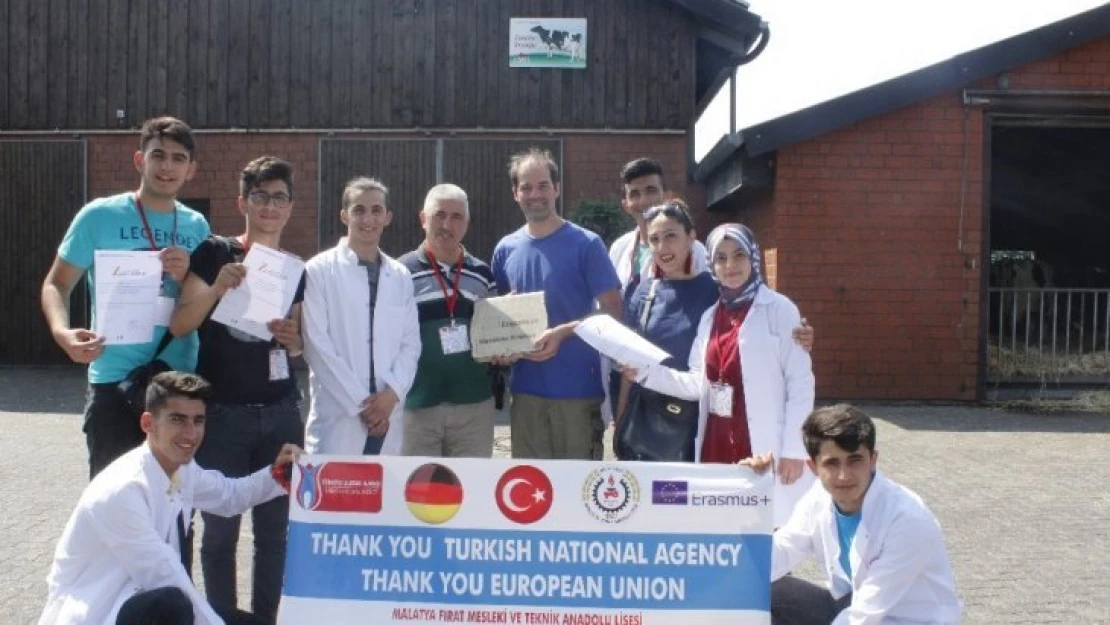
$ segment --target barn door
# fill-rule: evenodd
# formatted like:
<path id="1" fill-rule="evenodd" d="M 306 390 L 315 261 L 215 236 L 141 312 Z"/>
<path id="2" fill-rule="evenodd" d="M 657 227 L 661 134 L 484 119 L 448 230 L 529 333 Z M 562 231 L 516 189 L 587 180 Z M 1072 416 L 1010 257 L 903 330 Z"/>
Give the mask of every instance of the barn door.
<path id="1" fill-rule="evenodd" d="M 534 147 L 550 150 L 561 169 L 561 140 L 506 139 L 502 140 L 480 139 L 449 139 L 443 141 L 442 181 L 457 184 L 467 192 L 471 211 L 471 222 L 464 243 L 468 250 L 478 258 L 489 261 L 496 243 L 505 235 L 523 226 L 523 217 L 512 196 L 510 180 L 507 171 L 507 164 L 512 154 Z M 564 199 L 560 196 L 557 209 L 563 214 Z"/>
<path id="2" fill-rule="evenodd" d="M 43 141 L 1 140 L 0 145 L 0 246 L 6 251 L 4 268 L 0 273 L 0 291 L 6 304 L 4 314 L 0 316 L 0 365 L 27 365 L 64 364 L 70 362 L 53 340 L 41 313 L 40 292 L 42 282 L 52 262 L 61 239 L 73 216 L 85 202 L 86 147 L 84 141 Z M 87 327 L 87 305 L 83 283 L 71 296 L 71 324 L 75 327 Z"/>
<path id="3" fill-rule="evenodd" d="M 319 249 L 324 250 L 332 247 L 347 232 L 339 217 L 343 188 L 350 179 L 360 175 L 378 178 L 390 191 L 389 203 L 393 211 L 393 221 L 383 234 L 380 246 L 385 253 L 395 258 L 415 248 L 424 237 L 418 219 L 424 195 L 436 182 L 436 140 L 399 140 L 323 139 L 320 145 L 319 223 Z"/>

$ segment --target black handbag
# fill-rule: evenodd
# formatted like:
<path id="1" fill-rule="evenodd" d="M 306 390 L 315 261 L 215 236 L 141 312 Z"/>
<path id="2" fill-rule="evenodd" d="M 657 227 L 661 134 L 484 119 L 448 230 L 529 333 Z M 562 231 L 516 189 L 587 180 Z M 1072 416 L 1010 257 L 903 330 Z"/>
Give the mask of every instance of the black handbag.
<path id="1" fill-rule="evenodd" d="M 131 370 L 122 382 L 117 386 L 136 420 L 145 412 L 146 396 L 146 390 L 152 378 L 160 373 L 171 370 L 171 366 L 158 358 L 174 338 L 172 334 L 167 330 L 159 345 L 151 362 L 139 366 Z"/>
<path id="2" fill-rule="evenodd" d="M 675 398 L 644 387 L 635 383 L 630 390 L 625 410 L 620 416 L 614 436 L 614 451 L 618 459 L 657 462 L 694 462 L 694 448 L 699 416 L 699 402 Z M 647 323 L 654 300 L 658 279 L 652 282 L 640 319 L 640 332 L 646 332 Z"/>

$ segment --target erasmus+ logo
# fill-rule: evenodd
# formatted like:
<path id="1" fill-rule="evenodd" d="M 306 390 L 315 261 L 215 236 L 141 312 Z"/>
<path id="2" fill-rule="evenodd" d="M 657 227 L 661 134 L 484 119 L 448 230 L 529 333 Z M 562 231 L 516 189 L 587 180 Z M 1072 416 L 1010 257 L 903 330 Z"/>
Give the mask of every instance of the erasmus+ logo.
<path id="1" fill-rule="evenodd" d="M 766 506 L 770 504 L 771 500 L 767 495 L 745 494 L 709 485 L 694 485 L 692 488 L 690 482 L 683 480 L 652 480 L 652 505 L 669 505 L 703 507 L 743 507 Z"/>

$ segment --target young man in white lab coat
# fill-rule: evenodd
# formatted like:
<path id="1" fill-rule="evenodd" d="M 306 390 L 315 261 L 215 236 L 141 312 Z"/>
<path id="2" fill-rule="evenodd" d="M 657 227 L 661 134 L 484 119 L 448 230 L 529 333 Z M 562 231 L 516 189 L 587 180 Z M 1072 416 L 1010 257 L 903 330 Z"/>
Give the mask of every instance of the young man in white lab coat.
<path id="1" fill-rule="evenodd" d="M 183 562 L 182 545 L 186 543 L 186 527 L 194 509 L 227 516 L 238 514 L 287 492 L 275 479 L 300 451 L 295 445 L 284 445 L 273 464 L 243 478 L 231 479 L 199 467 L 192 459 L 204 436 L 208 382 L 193 374 L 167 371 L 154 377 L 146 394 L 147 411 L 139 419 L 147 441 L 116 460 L 95 477 L 83 493 L 59 541 L 48 579 L 48 598 L 39 625 L 67 625 L 115 623 L 120 607 L 136 593 L 168 586 L 180 588 L 192 603 L 197 625 L 266 622 L 258 617 L 230 609 L 218 615 L 194 586 Z"/>
<path id="2" fill-rule="evenodd" d="M 415 378 L 421 347 L 419 324 L 412 277 L 404 265 L 380 251 L 381 235 L 394 217 L 388 203 L 388 189 L 378 180 L 361 177 L 348 182 L 342 196 L 340 217 L 348 232 L 336 246 L 313 257 L 306 265 L 306 287 L 302 315 L 304 355 L 310 369 L 311 404 L 304 437 L 308 453 L 359 455 L 400 455 L 402 451 L 404 403 Z"/>
<path id="3" fill-rule="evenodd" d="M 961 609 L 939 522 L 918 495 L 886 478 L 877 468 L 876 436 L 873 422 L 865 413 L 844 403 L 815 410 L 802 425 L 809 466 L 820 479 L 798 504 L 787 524 L 774 532 L 771 612 L 773 625 L 863 625 L 954 624 L 960 621 Z M 816 558 L 828 577 L 828 589 L 786 574 L 811 555 Z M 762 472 L 772 465 L 767 456 L 740 462 Z"/>

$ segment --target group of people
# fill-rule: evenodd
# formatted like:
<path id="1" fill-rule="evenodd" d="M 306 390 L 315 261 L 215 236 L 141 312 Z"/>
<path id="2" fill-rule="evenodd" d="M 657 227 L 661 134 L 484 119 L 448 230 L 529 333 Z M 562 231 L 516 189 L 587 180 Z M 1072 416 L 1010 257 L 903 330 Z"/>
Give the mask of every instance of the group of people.
<path id="1" fill-rule="evenodd" d="M 84 426 L 92 480 L 63 533 L 48 581 L 50 596 L 41 623 L 113 622 L 128 600 L 164 585 L 181 587 L 199 623 L 274 621 L 280 597 L 289 503 L 279 485 L 289 462 L 302 446 L 308 453 L 491 457 L 497 380 L 509 378 L 512 453 L 515 458 L 600 459 L 607 420 L 625 440 L 644 430 L 649 393 L 689 405 L 675 459 L 643 435 L 634 454 L 616 450 L 622 459 L 742 463 L 775 473 L 776 575 L 784 574 L 806 553 L 826 557 L 833 593 L 854 623 L 912 613 L 950 598 L 938 589 L 909 601 L 903 587 L 922 583 L 908 574 L 897 580 L 898 593 L 868 588 L 876 558 L 860 564 L 861 540 L 845 540 L 840 516 L 856 514 L 854 536 L 868 536 L 880 553 L 895 507 L 916 504 L 923 523 L 936 521 L 922 504 L 874 471 L 874 429 L 864 414 L 843 406 L 831 427 L 814 410 L 813 332 L 792 302 L 766 285 L 759 246 L 750 228 L 723 223 L 700 244 L 689 210 L 666 192 L 663 169 L 655 159 L 638 158 L 621 169 L 622 207 L 637 224 L 607 250 L 599 235 L 563 219 L 555 208 L 560 190 L 559 168 L 549 152 L 533 149 L 514 155 L 508 164 L 511 189 L 526 225 L 501 239 L 487 265 L 462 245 L 472 216 L 466 192 L 453 183 L 430 188 L 418 217 L 427 236 L 417 248 L 394 260 L 379 248 L 383 233 L 395 217 L 387 186 L 372 177 L 356 177 L 342 190 L 340 215 L 347 235 L 308 261 L 287 315 L 266 325 L 273 338 L 263 341 L 210 318 L 220 299 L 246 279 L 245 257 L 254 243 L 278 250 L 295 202 L 292 165 L 271 155 L 252 160 L 242 171 L 238 204 L 246 229 L 237 236 L 213 235 L 203 217 L 177 201 L 177 193 L 196 171 L 194 136 L 185 122 L 165 116 L 144 123 L 134 160 L 140 189 L 92 201 L 75 215 L 42 288 L 43 311 L 55 339 L 73 361 L 90 365 Z M 69 295 L 84 275 L 93 291 L 96 250 L 157 250 L 164 272 L 154 334 L 146 345 L 108 345 L 94 330 L 70 327 Z M 477 363 L 471 355 L 469 329 L 476 302 L 489 296 L 543 292 L 549 325 L 531 351 Z M 622 320 L 669 354 L 664 362 L 638 370 L 607 360 L 574 334 L 579 321 L 598 312 Z M 240 513 L 251 510 L 255 541 L 251 613 L 237 611 L 236 554 Z M 172 371 L 154 376 L 140 417 L 119 388 L 156 358 Z M 190 580 L 192 510 L 202 512 L 201 564 L 207 598 L 199 596 Z M 302 355 L 309 368 L 311 397 L 307 423 L 303 423 L 291 358 Z M 860 506 L 841 507 L 839 480 L 862 459 L 870 463 L 870 478 L 851 475 Z M 773 595 L 808 604 L 816 600 L 788 576 Z M 942 588 L 945 558 L 941 541 L 929 582 Z M 881 504 L 872 527 L 869 498 L 901 502 Z M 831 535 L 829 510 L 837 511 Z"/>

